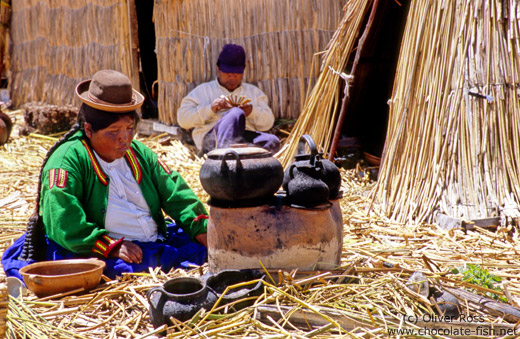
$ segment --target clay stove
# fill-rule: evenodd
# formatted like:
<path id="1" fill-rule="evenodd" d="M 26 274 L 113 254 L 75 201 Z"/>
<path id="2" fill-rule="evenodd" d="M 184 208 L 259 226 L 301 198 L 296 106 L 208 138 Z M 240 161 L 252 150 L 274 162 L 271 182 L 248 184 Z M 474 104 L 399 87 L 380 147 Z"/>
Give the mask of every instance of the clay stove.
<path id="1" fill-rule="evenodd" d="M 340 263 L 343 240 L 343 228 L 341 208 L 338 200 L 313 208 L 300 208 L 283 203 L 283 195 L 277 194 L 272 201 L 256 206 L 221 206 L 210 203 L 210 215 L 208 227 L 209 266 L 210 272 L 217 272 L 224 269 L 237 269 L 256 268 L 287 269 L 314 270 L 328 270 L 337 268 Z"/>
<path id="2" fill-rule="evenodd" d="M 216 272 L 227 269 L 262 269 L 262 267 L 274 269 L 327 270 L 337 268 L 340 263 L 343 239 L 343 228 L 341 208 L 339 204 L 341 179 L 338 169 L 332 162 L 321 158 L 311 137 L 305 134 L 301 139 L 301 143 L 307 143 L 311 152 L 309 155 L 298 155 L 285 174 L 279 161 L 269 152 L 261 148 L 236 145 L 230 148 L 217 149 L 208 153 L 208 158 L 202 166 L 199 176 L 203 187 L 211 197 L 208 230 L 208 258 L 210 272 Z M 278 191 L 282 185 L 285 191 Z"/>

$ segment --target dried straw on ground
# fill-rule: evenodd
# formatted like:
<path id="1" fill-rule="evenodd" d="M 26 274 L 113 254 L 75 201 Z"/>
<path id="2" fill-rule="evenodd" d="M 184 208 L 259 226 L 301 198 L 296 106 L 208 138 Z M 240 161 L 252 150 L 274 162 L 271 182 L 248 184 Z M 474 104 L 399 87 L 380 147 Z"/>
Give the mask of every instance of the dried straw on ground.
<path id="1" fill-rule="evenodd" d="M 518 95 L 520 60 L 520 22 L 518 18 L 518 3 L 514 1 L 412 1 L 405 31 L 391 100 L 388 132 L 380 178 L 373 195 L 380 204 L 384 214 L 403 223 L 413 219 L 419 222 L 432 220 L 437 210 L 445 214 L 470 220 L 502 215 L 503 224 L 511 222 L 518 224 L 520 195 L 519 169 L 520 99 Z"/>
<path id="2" fill-rule="evenodd" d="M 449 274 L 450 270 L 469 263 L 480 264 L 493 274 L 504 279 L 502 292 L 495 292 L 508 298 L 510 305 L 517 306 L 520 295 L 520 262 L 518 250 L 520 243 L 517 233 L 509 234 L 502 227 L 495 233 L 479 230 L 465 234 L 461 229 L 447 232 L 426 224 L 415 226 L 393 223 L 369 210 L 371 202 L 367 196 L 373 184 L 363 179 L 354 171 L 342 171 L 344 197 L 341 202 L 344 224 L 344 243 L 341 265 L 336 272 L 270 272 L 265 281 L 265 292 L 255 305 L 236 313 L 220 314 L 216 310 L 199 314 L 189 321 L 168 330 L 171 338 L 183 337 L 294 338 L 314 337 L 323 338 L 358 337 L 389 338 L 388 330 L 399 327 L 414 328 L 413 324 L 405 323 L 403 315 L 420 316 L 431 312 L 432 306 L 428 300 L 404 286 L 412 271 L 423 271 L 433 285 L 460 286 L 461 275 Z M 7 327 L 9 337 L 54 338 L 153 338 L 158 335 L 149 322 L 145 291 L 173 277 L 185 275 L 198 276 L 207 271 L 207 266 L 187 272 L 179 270 L 166 274 L 156 271 L 127 275 L 116 281 L 110 281 L 87 294 L 46 299 L 38 299 L 30 293 L 21 301 L 10 299 Z M 0 148 L 0 185 L 1 189 L 0 210 L 0 251 L 4 251 L 10 243 L 24 231 L 26 221 L 32 211 L 38 170 L 46 151 L 53 143 L 52 137 L 35 136 L 19 137 L 17 133 L 22 120 L 18 114 L 12 141 Z M 141 140 L 154 149 L 167 164 L 180 172 L 203 200 L 208 199 L 198 180 L 198 170 L 203 162 L 178 141 L 166 146 L 157 142 L 163 138 L 156 136 Z M 470 305 L 463 305 L 463 311 L 469 315 L 478 315 L 486 323 L 494 322 L 505 328 L 510 325 L 500 318 Z M 484 295 L 483 287 L 464 284 Z"/>

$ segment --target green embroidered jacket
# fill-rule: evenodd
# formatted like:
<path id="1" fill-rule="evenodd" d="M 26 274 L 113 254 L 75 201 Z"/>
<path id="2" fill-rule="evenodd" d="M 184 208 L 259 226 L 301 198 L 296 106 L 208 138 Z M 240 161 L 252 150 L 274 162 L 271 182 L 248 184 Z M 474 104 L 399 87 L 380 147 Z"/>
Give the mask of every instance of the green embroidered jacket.
<path id="1" fill-rule="evenodd" d="M 75 253 L 85 254 L 95 252 L 107 257 L 111 249 L 119 242 L 108 237 L 104 224 L 107 209 L 109 176 L 103 172 L 83 132 L 79 130 L 55 150 L 43 168 L 40 204 L 40 213 L 48 237 L 63 247 Z M 166 233 L 165 214 L 171 217 L 192 239 L 197 235 L 206 232 L 208 219 L 205 207 L 178 173 L 169 169 L 157 156 L 153 151 L 135 139 L 125 156 L 160 232 Z"/>

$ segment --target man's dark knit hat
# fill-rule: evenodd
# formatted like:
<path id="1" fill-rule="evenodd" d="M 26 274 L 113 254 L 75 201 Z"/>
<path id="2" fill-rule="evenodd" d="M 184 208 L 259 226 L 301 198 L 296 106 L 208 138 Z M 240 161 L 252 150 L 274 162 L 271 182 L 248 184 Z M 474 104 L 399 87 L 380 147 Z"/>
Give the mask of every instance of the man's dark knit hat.
<path id="1" fill-rule="evenodd" d="M 226 44 L 222 49 L 218 58 L 217 65 L 223 73 L 243 73 L 245 68 L 245 64 L 246 58 L 245 52 L 242 46 L 234 44 Z"/>

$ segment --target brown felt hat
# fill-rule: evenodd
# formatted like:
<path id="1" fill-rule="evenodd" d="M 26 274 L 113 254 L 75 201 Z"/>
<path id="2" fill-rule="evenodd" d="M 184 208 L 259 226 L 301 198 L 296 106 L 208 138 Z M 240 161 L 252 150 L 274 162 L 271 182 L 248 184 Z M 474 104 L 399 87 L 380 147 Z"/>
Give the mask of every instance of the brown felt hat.
<path id="1" fill-rule="evenodd" d="M 134 89 L 128 77 L 122 73 L 112 70 L 100 70 L 93 75 L 92 79 L 83 81 L 78 84 L 76 88 L 76 94 L 82 102 L 94 108 L 104 111 L 122 113 L 132 111 L 140 107 L 144 101 L 144 96 Z"/>

